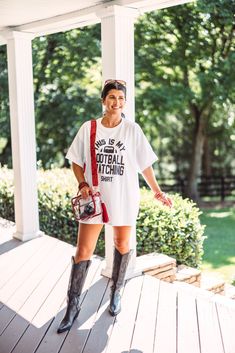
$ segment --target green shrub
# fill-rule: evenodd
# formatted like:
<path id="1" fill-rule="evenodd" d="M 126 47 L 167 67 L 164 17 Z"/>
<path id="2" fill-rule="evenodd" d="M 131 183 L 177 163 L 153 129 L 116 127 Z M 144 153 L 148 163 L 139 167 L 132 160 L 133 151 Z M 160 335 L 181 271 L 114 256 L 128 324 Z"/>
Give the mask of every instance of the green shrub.
<path id="1" fill-rule="evenodd" d="M 203 252 L 202 246 L 204 238 L 203 236 L 204 226 L 201 225 L 199 219 L 200 212 L 194 203 L 177 195 L 172 195 L 174 207 L 171 209 L 154 200 L 150 191 L 143 189 L 141 191 L 142 195 L 139 215 L 137 221 L 137 254 L 140 255 L 156 251 L 176 258 L 179 263 L 183 263 L 187 265 L 196 267 L 200 265 Z M 42 170 L 38 171 L 38 189 L 40 229 L 47 234 L 76 245 L 77 231 L 77 226 L 72 213 L 70 200 L 77 190 L 77 184 L 71 170 L 67 169 L 54 169 L 45 171 Z M 14 221 L 13 192 L 13 181 L 12 172 L 6 168 L 0 168 L 0 216 L 7 219 Z M 104 257 L 104 233 L 103 231 L 96 246 L 96 253 Z"/>
<path id="2" fill-rule="evenodd" d="M 75 195 L 77 191 L 77 183 L 71 170 L 66 168 L 62 169 L 57 168 L 52 170 L 38 170 L 37 176 L 39 213 L 40 229 L 46 234 L 75 245 L 77 241 L 77 224 L 74 218 L 71 207 L 71 197 Z M 0 169 L 0 216 L 9 220 L 14 221 L 14 198 L 13 175 L 12 170 L 8 170 L 5 166 Z M 104 232 L 102 232 L 98 241 L 96 249 L 96 253 L 104 257 L 105 242 L 104 244 Z"/>
<path id="3" fill-rule="evenodd" d="M 201 263 L 203 252 L 203 242 L 205 238 L 203 235 L 205 226 L 201 225 L 199 219 L 200 211 L 193 202 L 178 195 L 171 195 L 174 207 L 170 209 L 159 202 L 154 200 L 150 191 L 142 189 L 142 193 L 140 209 L 137 221 L 137 253 L 140 255 L 145 253 L 156 252 L 163 253 L 173 257 L 177 260 L 178 264 L 182 263 L 189 266 L 198 267 Z"/>
<path id="4" fill-rule="evenodd" d="M 11 221 L 14 221 L 15 217 L 14 216 L 14 197 L 13 176 L 13 172 L 5 167 L 0 167 L 0 216 Z"/>

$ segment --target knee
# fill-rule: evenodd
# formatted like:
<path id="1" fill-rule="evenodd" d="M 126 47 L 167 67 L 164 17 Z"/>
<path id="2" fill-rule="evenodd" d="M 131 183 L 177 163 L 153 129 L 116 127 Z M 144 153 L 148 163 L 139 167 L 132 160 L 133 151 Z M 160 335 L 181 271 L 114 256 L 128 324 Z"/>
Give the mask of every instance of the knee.
<path id="1" fill-rule="evenodd" d="M 92 249 L 86 246 L 85 247 L 83 246 L 79 246 L 77 249 L 76 254 L 76 258 L 79 258 L 79 260 L 89 260 L 91 258 L 92 254 Z"/>
<path id="2" fill-rule="evenodd" d="M 114 239 L 115 247 L 121 254 L 125 254 L 125 253 L 129 252 L 129 241 L 127 240 L 121 241 L 117 239 L 115 241 Z"/>

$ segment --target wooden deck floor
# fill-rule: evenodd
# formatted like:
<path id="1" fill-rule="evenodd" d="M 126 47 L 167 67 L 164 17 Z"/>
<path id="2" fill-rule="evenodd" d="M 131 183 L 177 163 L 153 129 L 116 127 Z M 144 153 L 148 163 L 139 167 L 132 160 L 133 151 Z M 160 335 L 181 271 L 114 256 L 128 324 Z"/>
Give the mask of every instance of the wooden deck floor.
<path id="1" fill-rule="evenodd" d="M 0 353 L 81 353 L 143 353 L 235 353 L 235 302 L 188 285 L 174 285 L 161 281 L 149 276 L 140 276 L 127 281 L 123 291 L 122 311 L 116 319 L 111 317 L 108 312 L 109 294 L 110 283 L 108 279 L 101 276 L 100 272 L 104 262 L 101 258 L 94 256 L 86 281 L 82 296 L 82 310 L 69 333 L 57 334 L 56 330 L 65 310 L 66 293 L 71 264 L 70 260 L 75 251 L 72 246 L 51 237 L 45 236 L 23 243 L 11 238 L 13 228 L 0 219 Z"/>

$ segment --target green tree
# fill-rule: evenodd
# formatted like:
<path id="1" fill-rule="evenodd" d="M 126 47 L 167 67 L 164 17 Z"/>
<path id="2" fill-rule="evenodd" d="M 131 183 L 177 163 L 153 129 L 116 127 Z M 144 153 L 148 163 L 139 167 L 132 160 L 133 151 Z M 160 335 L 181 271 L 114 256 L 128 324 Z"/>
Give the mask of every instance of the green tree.
<path id="1" fill-rule="evenodd" d="M 7 68 L 7 60 L 6 45 L 2 45 L 4 46 L 0 46 L 0 132 L 1 130 L 0 137 L 0 164 L 4 164 L 11 165 L 11 150 L 10 127 L 9 107 L 8 92 Z"/>
<path id="2" fill-rule="evenodd" d="M 235 63 L 234 44 L 234 14 L 235 0 L 203 0 L 154 12 L 142 16 L 137 22 L 135 35 L 136 45 L 136 117 L 150 139 L 160 158 L 160 175 L 164 176 L 166 170 L 176 176 L 188 174 L 189 186 L 188 195 L 197 200 L 197 177 L 202 171 L 208 175 L 217 171 L 229 173 L 234 165 L 235 148 L 234 143 L 235 136 L 234 127 L 234 102 L 235 98 L 234 85 L 235 72 L 233 68 Z M 101 72 L 100 25 L 92 26 L 38 38 L 33 41 L 33 53 L 37 147 L 37 157 L 43 167 L 48 168 L 52 166 L 67 166 L 64 155 L 73 138 L 83 121 L 101 114 L 101 107 L 98 102 L 101 86 Z M 0 96 L 1 102 L 0 121 L 1 125 L 0 148 L 0 162 L 11 167 L 10 134 L 7 80 L 6 47 L 0 46 Z"/>
<path id="3" fill-rule="evenodd" d="M 66 166 L 67 162 L 64 158 L 67 149 L 81 124 L 86 120 L 95 117 L 101 113 L 101 105 L 97 103 L 101 87 L 101 68 L 100 29 L 100 25 L 96 25 L 66 32 L 37 38 L 33 42 L 33 59 L 35 102 L 36 133 L 37 149 L 37 159 L 40 165 L 46 168 L 54 166 Z M 1 135 L 0 136 L 0 164 L 6 164 L 11 168 L 11 147 L 8 99 L 7 64 L 6 55 L 6 46 L 0 46 L 0 97 L 1 101 L 0 112 Z"/>
<path id="4" fill-rule="evenodd" d="M 36 119 L 37 149 L 38 160 L 40 160 L 43 167 L 47 168 L 54 165 L 67 166 L 64 156 L 67 148 L 70 144 L 77 131 L 79 126 L 87 119 L 95 117 L 101 110 L 100 104 L 97 105 L 97 95 L 101 87 L 100 50 L 100 25 L 73 30 L 68 32 L 38 38 L 33 42 L 35 97 Z"/>
<path id="5" fill-rule="evenodd" d="M 182 150 L 188 166 L 188 187 L 187 195 L 198 201 L 197 178 L 201 174 L 204 143 L 210 139 L 214 121 L 219 119 L 222 126 L 228 118 L 227 112 L 229 106 L 234 103 L 235 92 L 234 87 L 235 73 L 234 69 L 235 63 L 235 49 L 234 33 L 235 27 L 234 14 L 235 4 L 234 0 L 207 1 L 203 0 L 197 2 L 162 10 L 143 16 L 136 26 L 136 66 L 139 104 L 138 109 L 138 119 L 143 121 L 145 115 L 152 122 L 152 126 L 148 125 L 151 133 L 155 121 L 162 134 L 172 138 L 168 144 L 170 154 L 176 158 L 176 163 L 182 160 Z M 183 162 L 182 168 L 187 168 Z"/>

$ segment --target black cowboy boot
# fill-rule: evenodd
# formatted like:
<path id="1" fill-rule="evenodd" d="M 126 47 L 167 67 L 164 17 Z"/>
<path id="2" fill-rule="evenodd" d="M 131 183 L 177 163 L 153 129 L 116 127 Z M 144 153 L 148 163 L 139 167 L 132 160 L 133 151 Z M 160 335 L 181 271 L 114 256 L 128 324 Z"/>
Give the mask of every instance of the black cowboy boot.
<path id="1" fill-rule="evenodd" d="M 78 315 L 80 310 L 79 301 L 82 290 L 88 271 L 91 262 L 90 260 L 82 261 L 78 262 L 80 263 L 75 264 L 74 257 L 72 257 L 72 268 L 69 283 L 67 295 L 67 307 L 65 315 L 57 331 L 59 333 L 63 332 L 70 329 L 74 321 Z"/>
<path id="2" fill-rule="evenodd" d="M 121 309 L 121 297 L 120 292 L 124 284 L 125 280 L 125 276 L 127 267 L 133 250 L 131 250 L 127 253 L 122 255 L 115 247 L 114 253 L 113 268 L 112 275 L 112 279 L 113 283 L 111 289 L 110 302 L 109 311 L 112 316 L 115 316 L 120 313 Z"/>

